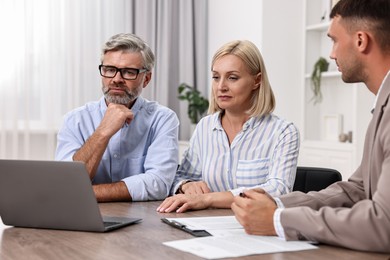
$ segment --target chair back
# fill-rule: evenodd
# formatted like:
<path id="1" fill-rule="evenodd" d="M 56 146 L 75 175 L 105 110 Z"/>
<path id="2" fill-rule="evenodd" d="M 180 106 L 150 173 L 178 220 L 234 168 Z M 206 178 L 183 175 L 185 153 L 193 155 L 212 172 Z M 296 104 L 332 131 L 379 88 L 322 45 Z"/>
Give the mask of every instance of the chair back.
<path id="1" fill-rule="evenodd" d="M 306 193 L 310 191 L 317 191 L 321 190 L 338 181 L 342 180 L 341 174 L 337 170 L 328 168 L 310 167 L 306 167 L 298 166 L 297 169 L 296 177 L 293 188 L 293 191 L 300 191 Z"/>

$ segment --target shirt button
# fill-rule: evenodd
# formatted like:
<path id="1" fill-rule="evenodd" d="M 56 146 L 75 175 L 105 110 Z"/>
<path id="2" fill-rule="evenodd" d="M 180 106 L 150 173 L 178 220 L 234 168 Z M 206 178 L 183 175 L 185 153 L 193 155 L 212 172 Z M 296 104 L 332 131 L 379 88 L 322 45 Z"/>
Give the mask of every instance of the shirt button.
<path id="1" fill-rule="evenodd" d="M 114 158 L 118 158 L 118 154 L 114 154 Z"/>

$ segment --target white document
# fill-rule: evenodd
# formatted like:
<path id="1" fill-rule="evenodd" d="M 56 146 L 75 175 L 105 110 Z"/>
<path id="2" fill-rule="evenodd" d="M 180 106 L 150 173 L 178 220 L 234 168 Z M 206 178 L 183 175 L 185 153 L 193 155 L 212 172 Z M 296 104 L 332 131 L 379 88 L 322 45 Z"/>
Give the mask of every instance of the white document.
<path id="1" fill-rule="evenodd" d="M 208 231 L 215 230 L 240 229 L 243 229 L 242 225 L 238 222 L 234 216 L 223 216 L 221 217 L 201 217 L 179 218 L 165 218 L 169 221 L 179 223 L 185 226 L 189 229 L 194 230 L 204 230 Z"/>
<path id="2" fill-rule="evenodd" d="M 213 259 L 244 256 L 248 255 L 272 253 L 316 249 L 317 247 L 307 242 L 299 241 L 284 241 L 277 237 L 262 236 L 258 236 L 243 234 L 239 235 L 213 236 L 165 242 L 163 244 L 179 250 L 191 253 L 206 259 Z M 234 233 L 238 231 L 230 231 Z"/>
<path id="3" fill-rule="evenodd" d="M 236 257 L 257 254 L 261 254 L 316 249 L 317 247 L 305 241 L 285 241 L 277 237 L 248 235 L 244 230 L 234 216 L 228 216 L 224 217 L 202 217 L 180 218 L 167 218 L 171 221 L 177 222 L 193 230 L 205 230 L 213 236 L 165 242 L 163 244 L 179 250 L 191 253 L 203 258 L 210 259 L 214 259 L 230 257 Z"/>

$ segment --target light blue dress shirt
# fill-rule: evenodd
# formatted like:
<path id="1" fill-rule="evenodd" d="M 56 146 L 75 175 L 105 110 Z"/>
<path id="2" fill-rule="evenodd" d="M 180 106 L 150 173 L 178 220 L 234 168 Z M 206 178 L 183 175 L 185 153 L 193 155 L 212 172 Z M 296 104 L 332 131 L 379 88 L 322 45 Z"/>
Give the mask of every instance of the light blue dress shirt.
<path id="1" fill-rule="evenodd" d="M 124 181 L 133 200 L 134 201 L 161 200 L 168 196 L 174 178 L 178 163 L 178 136 L 179 122 L 175 113 L 168 108 L 143 98 L 139 96 L 131 109 L 134 115 L 133 121 L 128 125 L 124 125 L 110 140 L 98 168 L 92 183 L 97 184 Z M 66 114 L 57 138 L 56 160 L 72 161 L 74 153 L 81 148 L 89 137 L 93 134 L 103 119 L 107 106 L 103 96 L 99 101 L 91 102 Z"/>
<path id="2" fill-rule="evenodd" d="M 227 136 L 221 124 L 220 113 L 217 112 L 202 119 L 198 124 L 190 141 L 189 147 L 184 154 L 180 167 L 177 172 L 171 193 L 175 193 L 184 180 L 205 181 L 212 192 L 225 191 L 229 190 L 236 196 L 245 189 L 260 187 L 274 196 L 287 193 L 292 190 L 295 179 L 297 162 L 299 150 L 299 133 L 297 128 L 291 123 L 279 118 L 272 114 L 260 117 L 252 117 L 244 124 L 242 129 L 230 144 Z"/>

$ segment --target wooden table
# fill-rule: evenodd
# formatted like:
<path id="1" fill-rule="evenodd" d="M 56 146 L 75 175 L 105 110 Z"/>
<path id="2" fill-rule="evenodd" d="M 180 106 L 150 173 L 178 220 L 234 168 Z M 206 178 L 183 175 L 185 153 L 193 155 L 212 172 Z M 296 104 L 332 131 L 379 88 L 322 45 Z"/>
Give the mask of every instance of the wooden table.
<path id="1" fill-rule="evenodd" d="M 37 259 L 84 259 L 108 259 L 112 260 L 121 259 L 183 259 L 188 260 L 201 258 L 166 246 L 161 242 L 183 239 L 193 238 L 191 235 L 161 222 L 161 217 L 224 216 L 233 214 L 231 210 L 214 209 L 190 212 L 181 214 L 162 214 L 155 211 L 160 202 L 113 203 L 100 204 L 102 214 L 133 217 L 143 218 L 143 222 L 106 233 L 98 233 L 52 230 L 21 228 L 17 228 L 5 226 L 0 222 L 0 260 Z M 319 249 L 303 251 L 249 256 L 238 259 L 314 259 L 318 260 L 325 259 L 390 259 L 390 255 L 360 252 L 336 247 L 321 245 Z"/>

